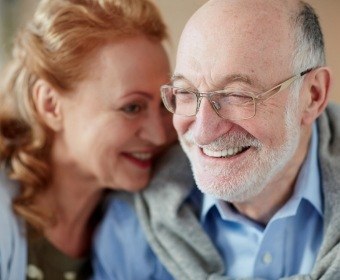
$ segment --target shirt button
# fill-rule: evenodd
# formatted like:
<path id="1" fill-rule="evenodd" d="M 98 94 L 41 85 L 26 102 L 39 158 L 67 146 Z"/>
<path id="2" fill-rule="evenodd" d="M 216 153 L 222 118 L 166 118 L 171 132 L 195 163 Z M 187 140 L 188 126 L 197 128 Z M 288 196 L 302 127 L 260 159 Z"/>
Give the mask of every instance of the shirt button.
<path id="1" fill-rule="evenodd" d="M 262 260 L 265 265 L 269 265 L 272 261 L 273 260 L 272 255 L 268 252 L 266 252 L 263 256 Z"/>
<path id="2" fill-rule="evenodd" d="M 65 272 L 64 275 L 64 279 L 67 280 L 75 280 L 77 276 L 75 272 Z"/>
<path id="3" fill-rule="evenodd" d="M 44 275 L 42 271 L 36 266 L 32 264 L 29 264 L 27 267 L 27 275 L 28 279 L 33 279 L 42 280 L 44 279 Z"/>

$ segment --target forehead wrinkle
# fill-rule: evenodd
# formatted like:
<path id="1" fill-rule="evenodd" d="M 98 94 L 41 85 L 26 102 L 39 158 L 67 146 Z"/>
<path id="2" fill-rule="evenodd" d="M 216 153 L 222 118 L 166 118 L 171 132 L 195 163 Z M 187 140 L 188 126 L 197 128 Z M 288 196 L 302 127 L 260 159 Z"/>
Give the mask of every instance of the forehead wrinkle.
<path id="1" fill-rule="evenodd" d="M 231 74 L 225 75 L 217 82 L 216 83 L 210 82 L 211 85 L 213 90 L 225 88 L 234 83 L 240 83 L 255 87 L 262 89 L 265 89 L 260 84 L 257 79 L 253 78 L 252 79 L 249 75 L 237 73 L 233 73 Z M 171 83 L 173 83 L 177 81 L 183 81 L 187 83 L 191 86 L 197 87 L 193 85 L 195 84 L 185 77 L 185 75 L 179 73 L 177 74 L 172 75 L 171 79 Z M 211 82 L 213 79 L 211 76 L 210 78 Z M 207 81 L 206 84 L 208 84 Z"/>

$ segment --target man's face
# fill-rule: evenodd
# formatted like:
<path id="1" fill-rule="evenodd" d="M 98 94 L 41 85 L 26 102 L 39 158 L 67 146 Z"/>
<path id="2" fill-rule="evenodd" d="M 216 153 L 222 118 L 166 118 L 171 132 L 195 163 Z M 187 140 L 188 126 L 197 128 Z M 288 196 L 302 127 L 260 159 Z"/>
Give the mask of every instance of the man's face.
<path id="1" fill-rule="evenodd" d="M 197 185 L 203 192 L 228 201 L 235 202 L 247 201 L 261 192 L 268 183 L 278 180 L 284 170 L 297 156 L 300 137 L 300 115 L 298 105 L 298 96 L 288 89 L 279 93 L 265 102 L 258 104 L 256 115 L 252 119 L 231 121 L 220 118 L 214 111 L 207 98 L 203 98 L 199 111 L 195 117 L 174 116 L 174 125 L 178 133 L 181 143 L 191 162 Z M 265 9 L 261 12 L 252 14 L 243 7 L 229 5 L 225 10 L 215 6 L 201 10 L 192 19 L 183 32 L 179 47 L 173 84 L 177 87 L 195 89 L 201 91 L 211 91 L 223 89 L 232 89 L 251 92 L 258 94 L 271 88 L 293 75 L 290 58 L 293 48 L 293 40 L 288 21 L 273 13 L 267 13 Z"/>

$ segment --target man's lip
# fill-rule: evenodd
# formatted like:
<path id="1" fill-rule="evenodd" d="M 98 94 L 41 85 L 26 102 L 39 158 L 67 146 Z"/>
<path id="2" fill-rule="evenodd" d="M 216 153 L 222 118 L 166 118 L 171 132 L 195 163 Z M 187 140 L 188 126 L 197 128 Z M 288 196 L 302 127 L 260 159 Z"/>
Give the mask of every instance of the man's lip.
<path id="1" fill-rule="evenodd" d="M 230 158 L 242 153 L 251 147 L 249 146 L 239 146 L 232 147 L 219 150 L 215 150 L 207 149 L 206 147 L 202 147 L 202 152 L 207 156 L 214 158 Z"/>
<path id="2" fill-rule="evenodd" d="M 236 159 L 242 156 L 253 147 L 249 146 L 248 146 L 246 147 L 237 153 L 233 155 L 229 156 L 221 156 L 219 157 L 215 156 L 211 156 L 207 154 L 204 152 L 202 147 L 197 147 L 199 151 L 200 155 L 206 159 L 213 160 L 231 160 Z"/>

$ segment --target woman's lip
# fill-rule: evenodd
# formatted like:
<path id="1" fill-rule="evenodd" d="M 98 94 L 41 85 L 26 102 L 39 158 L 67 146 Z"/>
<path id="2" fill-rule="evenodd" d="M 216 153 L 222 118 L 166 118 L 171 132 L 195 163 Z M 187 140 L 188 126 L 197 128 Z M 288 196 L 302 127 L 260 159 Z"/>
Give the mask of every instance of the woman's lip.
<path id="1" fill-rule="evenodd" d="M 122 153 L 122 157 L 123 156 L 132 163 L 137 166 L 143 169 L 149 169 L 151 167 L 152 163 L 152 157 L 151 157 L 148 159 L 142 159 L 144 160 L 134 157 L 132 153 Z"/>

